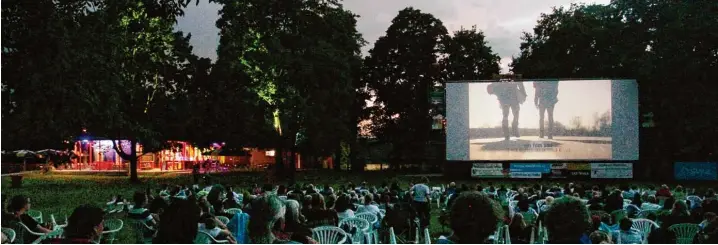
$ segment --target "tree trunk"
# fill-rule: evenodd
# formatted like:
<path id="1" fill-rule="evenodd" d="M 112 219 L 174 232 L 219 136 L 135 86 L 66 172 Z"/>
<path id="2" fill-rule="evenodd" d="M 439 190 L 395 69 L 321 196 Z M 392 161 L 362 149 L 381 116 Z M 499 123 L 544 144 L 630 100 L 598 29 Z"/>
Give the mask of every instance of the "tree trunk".
<path id="1" fill-rule="evenodd" d="M 138 170 L 137 172 L 138 164 L 138 160 L 136 148 L 137 146 L 137 141 L 135 140 L 131 140 L 130 143 L 130 147 L 131 147 L 130 151 L 130 155 L 129 159 L 130 163 L 130 182 L 135 183 L 139 182 L 138 177 Z"/>
<path id="2" fill-rule="evenodd" d="M 337 141 L 337 149 L 336 147 L 334 158 L 332 159 L 334 170 L 339 171 L 341 171 L 341 163 L 342 149 L 342 145 L 340 140 L 338 143 Z"/>
<path id="3" fill-rule="evenodd" d="M 134 139 L 130 141 L 130 148 L 129 154 L 122 149 L 122 145 L 118 146 L 116 140 L 112 140 L 113 146 L 114 149 L 121 158 L 130 162 L 130 182 L 135 183 L 139 182 L 138 179 L 137 172 L 138 158 L 136 149 L 138 142 Z"/>
<path id="4" fill-rule="evenodd" d="M 275 161 L 274 174 L 276 178 L 276 179 L 280 179 L 280 180 L 284 178 L 284 161 L 283 163 L 284 154 L 283 150 L 281 146 L 278 146 L 275 150 Z"/>
<path id="5" fill-rule="evenodd" d="M 290 161 L 287 176 L 288 174 L 287 179 L 288 179 L 290 184 L 294 184 L 294 181 L 296 169 L 296 148 L 297 147 L 293 146 L 288 154 L 290 158 Z"/>

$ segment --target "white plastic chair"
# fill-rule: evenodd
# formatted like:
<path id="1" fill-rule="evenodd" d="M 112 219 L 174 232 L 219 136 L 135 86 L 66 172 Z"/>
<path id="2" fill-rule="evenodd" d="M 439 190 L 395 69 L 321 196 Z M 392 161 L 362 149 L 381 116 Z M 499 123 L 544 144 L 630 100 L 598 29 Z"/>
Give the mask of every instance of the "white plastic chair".
<path id="1" fill-rule="evenodd" d="M 9 243 L 13 243 L 15 239 L 16 235 L 15 231 L 13 229 L 9 228 L 4 228 L 3 226 L 2 231 L 2 233 L 6 236 L 9 242 Z M 392 231 L 393 233 L 393 228 Z"/>
<path id="2" fill-rule="evenodd" d="M 374 226 L 378 221 L 378 217 L 372 213 L 366 212 L 362 212 L 364 213 L 359 213 L 354 216 L 357 218 L 363 219 L 369 222 L 370 226 L 369 230 L 370 234 L 368 243 L 377 242 L 373 230 Z"/>
<path id="3" fill-rule="evenodd" d="M 28 216 L 29 216 L 35 220 L 39 223 L 43 223 L 43 221 L 42 212 L 35 210 L 28 210 L 27 212 Z"/>
<path id="4" fill-rule="evenodd" d="M 535 233 L 536 229 L 537 228 L 533 227 L 531 229 L 530 241 L 529 244 L 535 244 Z"/>
<path id="5" fill-rule="evenodd" d="M 347 235 L 341 228 L 332 226 L 320 226 L 312 229 L 312 238 L 320 244 L 341 244 L 346 243 Z"/>
<path id="6" fill-rule="evenodd" d="M 676 237 L 676 244 L 692 244 L 695 237 L 699 231 L 699 226 L 696 224 L 691 224 L 685 223 L 687 224 L 676 224 L 669 227 L 668 229 L 674 233 Z"/>
<path id="7" fill-rule="evenodd" d="M 62 229 L 56 229 L 49 233 L 43 235 L 33 242 L 33 244 L 42 243 L 43 240 L 50 239 L 60 239 L 64 238 L 64 230 Z"/>
<path id="8" fill-rule="evenodd" d="M 201 231 L 198 231 L 196 236 L 194 240 L 194 244 L 227 244 L 230 242 L 226 240 L 217 240 L 209 234 L 205 232 Z"/>
<path id="9" fill-rule="evenodd" d="M 352 243 L 357 244 L 361 244 L 363 239 L 366 239 L 368 244 L 370 237 L 370 224 L 367 220 L 359 218 L 354 217 L 352 218 L 347 218 L 340 221 L 338 227 L 342 228 L 346 225 L 350 227 L 357 227 L 357 232 L 352 238 Z"/>
<path id="10" fill-rule="evenodd" d="M 546 200 L 544 199 L 542 200 L 538 200 L 536 203 L 536 207 L 538 212 L 541 212 L 542 208 L 541 207 L 545 205 L 546 205 Z"/>
<path id="11" fill-rule="evenodd" d="M 156 234 L 156 230 L 153 228 L 147 225 L 145 222 L 137 220 L 133 220 L 129 222 L 131 224 L 134 231 L 135 237 L 135 243 L 138 244 L 151 244 L 152 242 L 152 237 L 154 237 L 154 235 L 151 237 L 145 237 L 145 234 L 149 232 Z"/>
<path id="12" fill-rule="evenodd" d="M 231 208 L 224 211 L 226 212 L 226 213 L 234 215 L 239 214 L 243 213 L 242 212 L 242 210 L 237 208 Z"/>
<path id="13" fill-rule="evenodd" d="M 228 217 L 222 216 L 216 216 L 216 218 L 224 224 L 226 225 L 227 224 L 231 221 L 230 220 Z"/>
<path id="14" fill-rule="evenodd" d="M 686 200 L 690 201 L 692 206 L 694 205 L 698 205 L 702 203 L 703 199 L 698 196 L 692 195 L 690 196 L 686 196 Z"/>
<path id="15" fill-rule="evenodd" d="M 40 242 L 42 238 L 46 235 L 45 233 L 41 233 L 35 232 L 33 231 L 24 224 L 21 222 L 13 222 L 11 227 L 16 233 L 16 243 L 22 244 L 31 243 L 36 244 Z M 24 241 L 25 233 L 31 234 L 40 238 L 34 241 Z"/>
<path id="16" fill-rule="evenodd" d="M 500 226 L 495 233 L 494 238 L 494 244 L 511 244 L 510 235 L 508 227 L 508 225 L 503 225 L 505 226 Z"/>
<path id="17" fill-rule="evenodd" d="M 658 210 L 650 210 L 643 209 L 642 211 L 638 213 L 637 217 L 640 218 L 646 219 L 651 214 L 657 214 Z"/>
<path id="18" fill-rule="evenodd" d="M 650 234 L 653 229 L 655 229 L 659 228 L 659 226 L 656 222 L 652 221 L 653 220 L 638 218 L 640 219 L 632 219 L 633 223 L 632 228 L 639 230 L 643 234 L 644 238 L 644 243 L 647 243 L 647 238 Z"/>
<path id="19" fill-rule="evenodd" d="M 68 218 L 66 214 L 65 216 L 65 220 L 64 224 L 61 225 L 57 223 L 53 213 L 50 216 L 51 222 L 55 230 L 56 229 L 63 228 L 67 226 L 68 220 Z"/>
<path id="20" fill-rule="evenodd" d="M 104 223 L 104 227 L 108 229 L 107 230 L 102 232 L 102 236 L 103 236 L 107 235 L 108 237 L 106 240 L 111 244 L 116 240 L 116 236 L 123 227 L 124 225 L 123 221 L 119 219 L 109 219 L 111 220 L 106 220 Z"/>
<path id="21" fill-rule="evenodd" d="M 430 229 L 426 228 L 424 230 L 424 244 L 431 244 L 431 239 L 430 235 L 429 230 Z"/>
<path id="22" fill-rule="evenodd" d="M 394 230 L 394 229 L 395 228 L 391 227 L 389 229 L 389 244 L 397 244 L 397 241 L 396 236 Z"/>

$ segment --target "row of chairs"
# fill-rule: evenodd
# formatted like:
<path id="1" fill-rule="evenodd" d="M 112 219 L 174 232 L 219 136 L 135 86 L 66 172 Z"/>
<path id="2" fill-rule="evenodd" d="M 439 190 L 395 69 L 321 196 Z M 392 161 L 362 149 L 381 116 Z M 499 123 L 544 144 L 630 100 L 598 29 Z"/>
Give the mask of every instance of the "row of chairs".
<path id="1" fill-rule="evenodd" d="M 64 229 L 67 225 L 60 225 L 54 224 L 54 230 L 49 233 L 39 233 L 34 231 L 21 222 L 13 222 L 10 227 L 3 227 L 2 232 L 7 236 L 11 243 L 16 243 L 23 244 L 27 243 L 38 244 L 47 239 L 64 238 Z M 105 240 L 109 243 L 113 243 L 116 239 L 116 235 L 123 227 L 123 221 L 118 219 L 111 219 L 104 222 L 105 231 L 103 231 L 99 237 L 100 241 L 107 236 Z M 39 237 L 33 241 L 25 241 L 24 238 L 27 233 Z"/>

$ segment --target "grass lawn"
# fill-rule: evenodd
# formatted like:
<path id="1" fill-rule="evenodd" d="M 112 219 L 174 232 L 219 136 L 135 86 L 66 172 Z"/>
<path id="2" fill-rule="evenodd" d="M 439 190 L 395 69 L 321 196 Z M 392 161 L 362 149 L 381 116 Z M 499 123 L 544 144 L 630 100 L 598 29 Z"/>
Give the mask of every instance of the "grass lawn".
<path id="1" fill-rule="evenodd" d="M 62 223 L 66 214 L 70 215 L 74 208 L 82 204 L 93 204 L 102 207 L 115 195 L 120 195 L 129 200 L 135 191 L 144 191 L 148 186 L 156 191 L 161 184 L 192 184 L 192 176 L 188 174 L 168 173 L 140 174 L 140 184 L 130 184 L 127 176 L 68 175 L 46 174 L 29 174 L 24 176 L 22 188 L 16 189 L 10 188 L 10 177 L 2 177 L 2 195 L 8 199 L 15 195 L 22 194 L 29 196 L 31 200 L 32 209 L 43 212 L 44 221 L 49 221 L 50 214 L 54 214 L 58 222 Z M 372 185 L 379 185 L 383 183 L 399 182 L 402 188 L 407 188 L 411 180 L 416 181 L 416 177 L 401 176 L 385 172 L 372 172 L 357 174 L 327 170 L 299 172 L 296 176 L 297 183 L 312 183 L 316 185 L 330 184 L 335 187 L 351 182 L 357 184 L 365 181 Z M 246 191 L 255 183 L 261 186 L 266 180 L 266 173 L 230 173 L 212 176 L 213 183 L 228 184 L 234 185 L 235 191 Z M 519 183 L 525 185 L 548 184 L 549 181 L 528 180 L 512 182 L 504 180 L 457 180 L 457 184 L 465 183 L 471 185 L 481 184 L 487 187 L 488 182 L 492 181 L 495 185 Z M 434 238 L 448 230 L 439 225 L 438 217 L 440 212 L 434 203 L 432 207 L 432 218 L 431 233 Z M 125 220 L 126 225 L 118 235 L 116 243 L 133 243 L 133 232 Z M 441 177 L 430 178 L 430 186 L 445 184 L 449 182 Z"/>

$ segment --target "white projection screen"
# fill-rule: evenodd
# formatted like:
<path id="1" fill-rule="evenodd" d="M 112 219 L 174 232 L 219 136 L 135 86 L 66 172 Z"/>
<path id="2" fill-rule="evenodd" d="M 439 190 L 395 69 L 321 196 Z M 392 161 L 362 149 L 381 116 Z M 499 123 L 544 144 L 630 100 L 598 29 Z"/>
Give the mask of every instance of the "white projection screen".
<path id="1" fill-rule="evenodd" d="M 514 82 L 480 81 L 466 82 L 448 82 L 446 89 L 446 111 L 447 129 L 446 133 L 447 161 L 458 161 L 549 160 L 622 160 L 631 161 L 638 160 L 639 150 L 638 88 L 635 80 L 526 80 Z"/>

